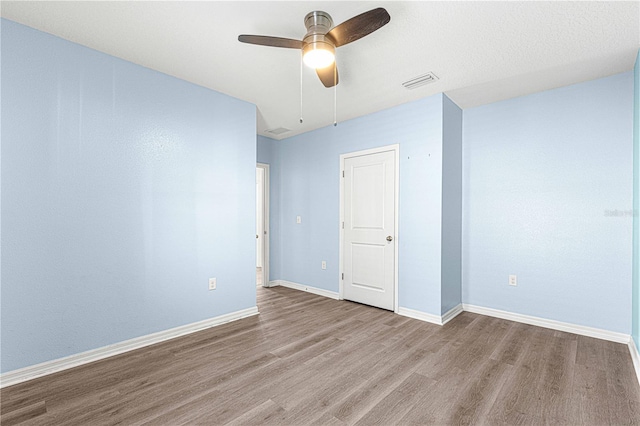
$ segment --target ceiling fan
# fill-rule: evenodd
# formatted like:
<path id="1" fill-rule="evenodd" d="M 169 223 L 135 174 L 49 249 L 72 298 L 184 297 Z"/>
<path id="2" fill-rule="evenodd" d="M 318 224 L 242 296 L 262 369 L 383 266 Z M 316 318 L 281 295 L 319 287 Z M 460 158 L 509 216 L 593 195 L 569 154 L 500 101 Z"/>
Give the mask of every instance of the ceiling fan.
<path id="1" fill-rule="evenodd" d="M 302 40 L 256 35 L 239 35 L 238 40 L 244 43 L 284 48 L 301 49 L 304 63 L 309 66 L 316 69 L 317 74 L 324 86 L 328 88 L 338 84 L 338 75 L 335 60 L 335 49 L 364 37 L 385 25 L 390 21 L 390 16 L 384 8 L 377 8 L 356 16 L 334 27 L 331 16 L 323 11 L 313 11 L 305 16 L 304 21 L 307 32 Z"/>

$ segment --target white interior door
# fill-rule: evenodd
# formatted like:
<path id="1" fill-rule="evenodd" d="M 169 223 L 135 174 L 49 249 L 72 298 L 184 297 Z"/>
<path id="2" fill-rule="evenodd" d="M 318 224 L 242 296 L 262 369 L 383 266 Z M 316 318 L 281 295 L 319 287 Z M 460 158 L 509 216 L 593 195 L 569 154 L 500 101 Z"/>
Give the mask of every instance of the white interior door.
<path id="1" fill-rule="evenodd" d="M 394 311 L 395 301 L 395 251 L 396 161 L 396 151 L 387 151 L 344 158 L 344 196 L 343 267 L 343 298 L 350 300 Z"/>
<path id="2" fill-rule="evenodd" d="M 264 250 L 264 196 L 264 169 L 257 166 L 256 173 L 256 268 L 263 268 Z"/>
<path id="3" fill-rule="evenodd" d="M 256 174 L 256 285 L 269 287 L 269 180 L 269 164 L 257 163 Z"/>

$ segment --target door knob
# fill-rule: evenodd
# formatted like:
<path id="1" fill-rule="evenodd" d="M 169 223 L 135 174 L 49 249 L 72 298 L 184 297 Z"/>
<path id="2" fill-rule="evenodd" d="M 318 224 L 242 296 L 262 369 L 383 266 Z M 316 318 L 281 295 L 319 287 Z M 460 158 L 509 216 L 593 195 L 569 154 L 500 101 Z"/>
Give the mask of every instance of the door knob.
<path id="1" fill-rule="evenodd" d="M 393 239 L 393 237 L 391 236 L 387 236 L 386 239 L 387 241 L 391 242 Z"/>

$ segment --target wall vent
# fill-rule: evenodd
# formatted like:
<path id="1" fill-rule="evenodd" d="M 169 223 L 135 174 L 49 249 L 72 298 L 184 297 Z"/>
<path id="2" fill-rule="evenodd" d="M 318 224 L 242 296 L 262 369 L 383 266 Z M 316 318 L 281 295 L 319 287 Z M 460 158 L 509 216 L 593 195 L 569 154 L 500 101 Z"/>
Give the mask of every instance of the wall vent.
<path id="1" fill-rule="evenodd" d="M 438 80 L 437 76 L 431 72 L 422 75 L 402 83 L 403 86 L 408 89 L 414 89 L 421 86 L 434 82 Z"/>
<path id="2" fill-rule="evenodd" d="M 274 135 L 280 135 L 291 131 L 292 130 L 283 127 L 279 127 L 274 129 L 266 130 L 267 133 L 270 133 Z"/>

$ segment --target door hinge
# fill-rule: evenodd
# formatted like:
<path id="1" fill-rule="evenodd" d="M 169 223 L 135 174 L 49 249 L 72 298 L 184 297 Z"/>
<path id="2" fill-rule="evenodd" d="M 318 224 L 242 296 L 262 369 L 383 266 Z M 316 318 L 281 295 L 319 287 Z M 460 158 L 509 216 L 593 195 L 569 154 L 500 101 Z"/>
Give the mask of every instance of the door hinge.
<path id="1" fill-rule="evenodd" d="M 345 173 L 343 169 L 342 174 L 343 179 L 345 177 Z"/>
<path id="2" fill-rule="evenodd" d="M 344 220 L 342 223 L 342 229 L 344 229 Z"/>
<path id="3" fill-rule="evenodd" d="M 342 280 L 344 280 L 344 273 L 342 273 Z"/>

